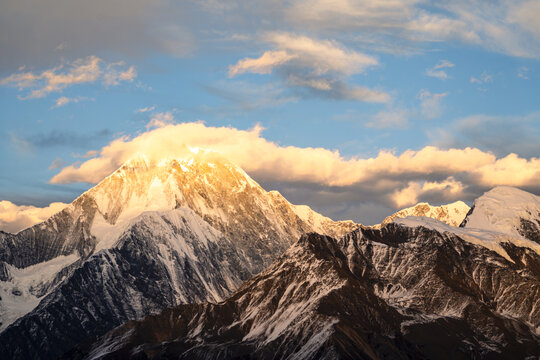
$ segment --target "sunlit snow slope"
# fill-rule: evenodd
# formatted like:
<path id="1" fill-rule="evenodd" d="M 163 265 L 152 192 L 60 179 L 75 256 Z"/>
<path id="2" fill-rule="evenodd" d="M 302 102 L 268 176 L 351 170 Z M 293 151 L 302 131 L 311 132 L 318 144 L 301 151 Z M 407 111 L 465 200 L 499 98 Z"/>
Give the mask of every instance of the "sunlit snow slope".
<path id="1" fill-rule="evenodd" d="M 443 222 L 452 226 L 459 226 L 462 222 L 470 209 L 468 205 L 461 201 L 458 201 L 450 204 L 438 206 L 433 206 L 428 203 L 420 203 L 414 206 L 399 211 L 384 219 L 382 223 L 383 225 L 391 222 L 399 218 L 404 218 L 410 216 L 420 216 L 432 218 Z"/>

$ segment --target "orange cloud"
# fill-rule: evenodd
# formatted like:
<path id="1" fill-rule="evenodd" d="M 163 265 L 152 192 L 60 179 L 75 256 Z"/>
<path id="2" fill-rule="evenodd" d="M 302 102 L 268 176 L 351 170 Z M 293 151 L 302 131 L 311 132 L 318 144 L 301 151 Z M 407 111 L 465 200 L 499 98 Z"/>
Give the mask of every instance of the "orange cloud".
<path id="1" fill-rule="evenodd" d="M 497 185 L 534 186 L 540 183 L 540 158 L 525 159 L 513 154 L 499 159 L 492 153 L 473 148 L 443 150 L 429 145 L 419 150 L 408 150 L 400 154 L 382 150 L 375 158 L 345 158 L 338 151 L 321 148 L 282 146 L 267 140 L 262 135 L 262 127 L 257 126 L 249 130 L 241 130 L 230 127 L 212 127 L 199 123 L 170 124 L 150 130 L 132 138 L 122 137 L 113 141 L 97 152 L 97 157 L 84 161 L 80 166 L 72 165 L 65 167 L 51 179 L 51 183 L 67 183 L 80 182 L 97 183 L 134 155 L 143 153 L 150 159 L 158 161 L 165 157 L 183 157 L 187 146 L 213 149 L 259 178 L 270 181 L 305 182 L 328 186 L 352 186 L 368 182 L 380 184 L 392 184 L 393 190 L 406 188 L 412 180 L 421 182 L 421 191 L 456 191 L 472 184 L 488 187 Z M 433 177 L 448 178 L 438 187 L 433 183 Z"/>
<path id="2" fill-rule="evenodd" d="M 68 204 L 57 202 L 52 203 L 48 206 L 42 208 L 33 206 L 20 206 L 8 201 L 4 200 L 0 202 L 0 229 L 8 232 L 15 233 L 28 227 L 45 220 L 54 214 L 64 209 Z"/>

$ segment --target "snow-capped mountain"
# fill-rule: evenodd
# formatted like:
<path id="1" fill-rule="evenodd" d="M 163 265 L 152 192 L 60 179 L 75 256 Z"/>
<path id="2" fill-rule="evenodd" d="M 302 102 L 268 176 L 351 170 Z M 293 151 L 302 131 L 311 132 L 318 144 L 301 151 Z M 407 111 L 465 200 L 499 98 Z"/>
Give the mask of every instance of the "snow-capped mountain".
<path id="1" fill-rule="evenodd" d="M 463 222 L 461 226 L 467 228 L 475 228 L 488 230 L 506 234 L 513 238 L 523 238 L 540 244 L 540 197 L 513 187 L 503 186 L 499 186 L 486 193 L 475 201 L 471 210 Z"/>
<path id="2" fill-rule="evenodd" d="M 135 319 L 181 303 L 223 300 L 244 281 L 270 264 L 305 232 L 316 231 L 335 236 L 343 235 L 358 227 L 352 222 L 335 222 L 305 207 L 291 205 L 278 192 L 266 192 L 241 169 L 211 151 L 196 151 L 181 159 L 165 159 L 159 163 L 152 162 L 142 155 L 130 160 L 104 180 L 78 198 L 64 210 L 42 223 L 15 234 L 0 233 L 0 331 L 0 353 L 9 354 L 11 358 L 54 358 L 82 340 L 102 333 L 128 320 Z"/>
<path id="3" fill-rule="evenodd" d="M 438 206 L 433 206 L 428 203 L 423 202 L 411 207 L 403 209 L 384 219 L 382 225 L 392 222 L 396 219 L 412 216 L 420 216 L 432 218 L 443 222 L 452 226 L 459 226 L 463 221 L 470 209 L 470 207 L 462 201 L 458 201 L 450 204 Z"/>
<path id="4" fill-rule="evenodd" d="M 165 358 L 186 359 L 382 359 L 534 359 L 540 355 L 540 257 L 537 253 L 510 243 L 504 244 L 510 259 L 505 258 L 481 245 L 471 243 L 451 233 L 443 233 L 420 226 L 414 227 L 391 223 L 376 229 L 363 227 L 338 240 L 315 234 L 304 236 L 270 267 L 247 282 L 227 300 L 217 304 L 200 304 L 182 305 L 138 321 L 132 321 L 109 332 L 100 338 L 81 344 L 65 356 L 70 359 L 124 359 L 128 358 L 161 359 Z"/>
<path id="5" fill-rule="evenodd" d="M 452 227 L 438 221 L 424 217 L 410 217 L 395 220 L 397 223 L 413 227 L 421 226 L 445 233 L 452 233 L 471 243 L 481 245 L 498 253 L 502 256 L 510 260 L 511 256 L 507 253 L 507 244 L 531 250 L 540 255 L 540 197 L 513 187 L 500 186 L 494 188 L 475 200 L 475 201 L 459 228 Z"/>

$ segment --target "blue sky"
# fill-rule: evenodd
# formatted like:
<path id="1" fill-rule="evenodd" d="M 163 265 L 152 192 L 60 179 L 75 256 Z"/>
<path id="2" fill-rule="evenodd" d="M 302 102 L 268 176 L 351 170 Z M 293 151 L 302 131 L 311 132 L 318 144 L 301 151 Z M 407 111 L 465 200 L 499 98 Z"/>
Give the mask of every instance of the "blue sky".
<path id="1" fill-rule="evenodd" d="M 384 163 L 380 151 L 400 155 L 435 148 L 439 150 L 475 148 L 487 168 L 480 173 L 471 167 L 445 171 L 428 161 L 413 171 L 400 160 L 396 170 L 380 170 L 370 178 L 359 174 L 346 183 L 320 174 L 315 166 L 302 176 L 285 159 L 291 175 L 274 175 L 255 159 L 233 158 L 268 190 L 277 188 L 292 202 L 305 203 L 334 218 L 352 218 L 367 224 L 377 222 L 397 208 L 425 200 L 438 204 L 461 199 L 469 202 L 494 185 L 513 185 L 538 193 L 540 189 L 540 28 L 536 19 L 540 12 L 540 1 L 492 2 L 433 2 L 398 0 L 387 2 L 363 1 L 265 1 L 258 3 L 214 0 L 189 2 L 149 1 L 80 2 L 23 0 L 2 3 L 0 19 L 0 130 L 4 140 L 1 144 L 0 198 L 17 206 L 45 207 L 52 202 L 68 202 L 93 185 L 83 175 L 50 181 L 71 164 L 76 168 L 93 157 L 108 163 L 99 170 L 105 174 L 125 156 L 103 155 L 102 149 L 117 138 L 125 143 L 166 126 L 203 121 L 202 133 L 222 127 L 249 132 L 257 126 L 264 128 L 257 136 L 283 149 L 290 146 L 308 153 L 313 147 L 340 153 L 332 167 L 352 160 L 374 159 L 374 167 Z M 191 146 L 201 145 L 187 138 Z"/>

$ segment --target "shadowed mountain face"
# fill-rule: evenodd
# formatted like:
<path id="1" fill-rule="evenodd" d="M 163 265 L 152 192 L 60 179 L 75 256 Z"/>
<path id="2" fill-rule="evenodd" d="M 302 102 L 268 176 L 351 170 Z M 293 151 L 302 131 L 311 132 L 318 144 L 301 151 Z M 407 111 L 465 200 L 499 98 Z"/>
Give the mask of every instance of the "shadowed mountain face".
<path id="1" fill-rule="evenodd" d="M 388 223 L 380 229 L 359 229 L 339 240 L 315 234 L 305 236 L 263 272 L 247 282 L 227 300 L 218 304 L 181 305 L 140 321 L 129 322 L 99 338 L 80 345 L 67 354 L 65 358 L 82 359 L 226 359 L 230 358 L 263 359 L 285 358 L 290 359 L 520 359 L 540 357 L 540 308 L 540 256 L 534 251 L 508 243 L 504 245 L 510 260 L 482 246 L 470 243 L 453 234 L 422 228 Z"/>
<path id="2" fill-rule="evenodd" d="M 82 195 L 64 210 L 42 223 L 15 234 L 0 233 L 0 294 L 0 353 L 14 359 L 53 359 L 88 337 L 97 336 L 129 320 L 138 319 L 166 308 L 184 303 L 222 300 L 249 278 L 269 265 L 305 232 L 315 231 L 337 236 L 344 235 L 358 226 L 352 222 L 335 222 L 305 207 L 292 205 L 276 192 L 267 192 L 234 165 L 212 154 L 200 153 L 184 159 L 172 159 L 153 164 L 143 157 L 131 160 L 95 187 Z"/>

